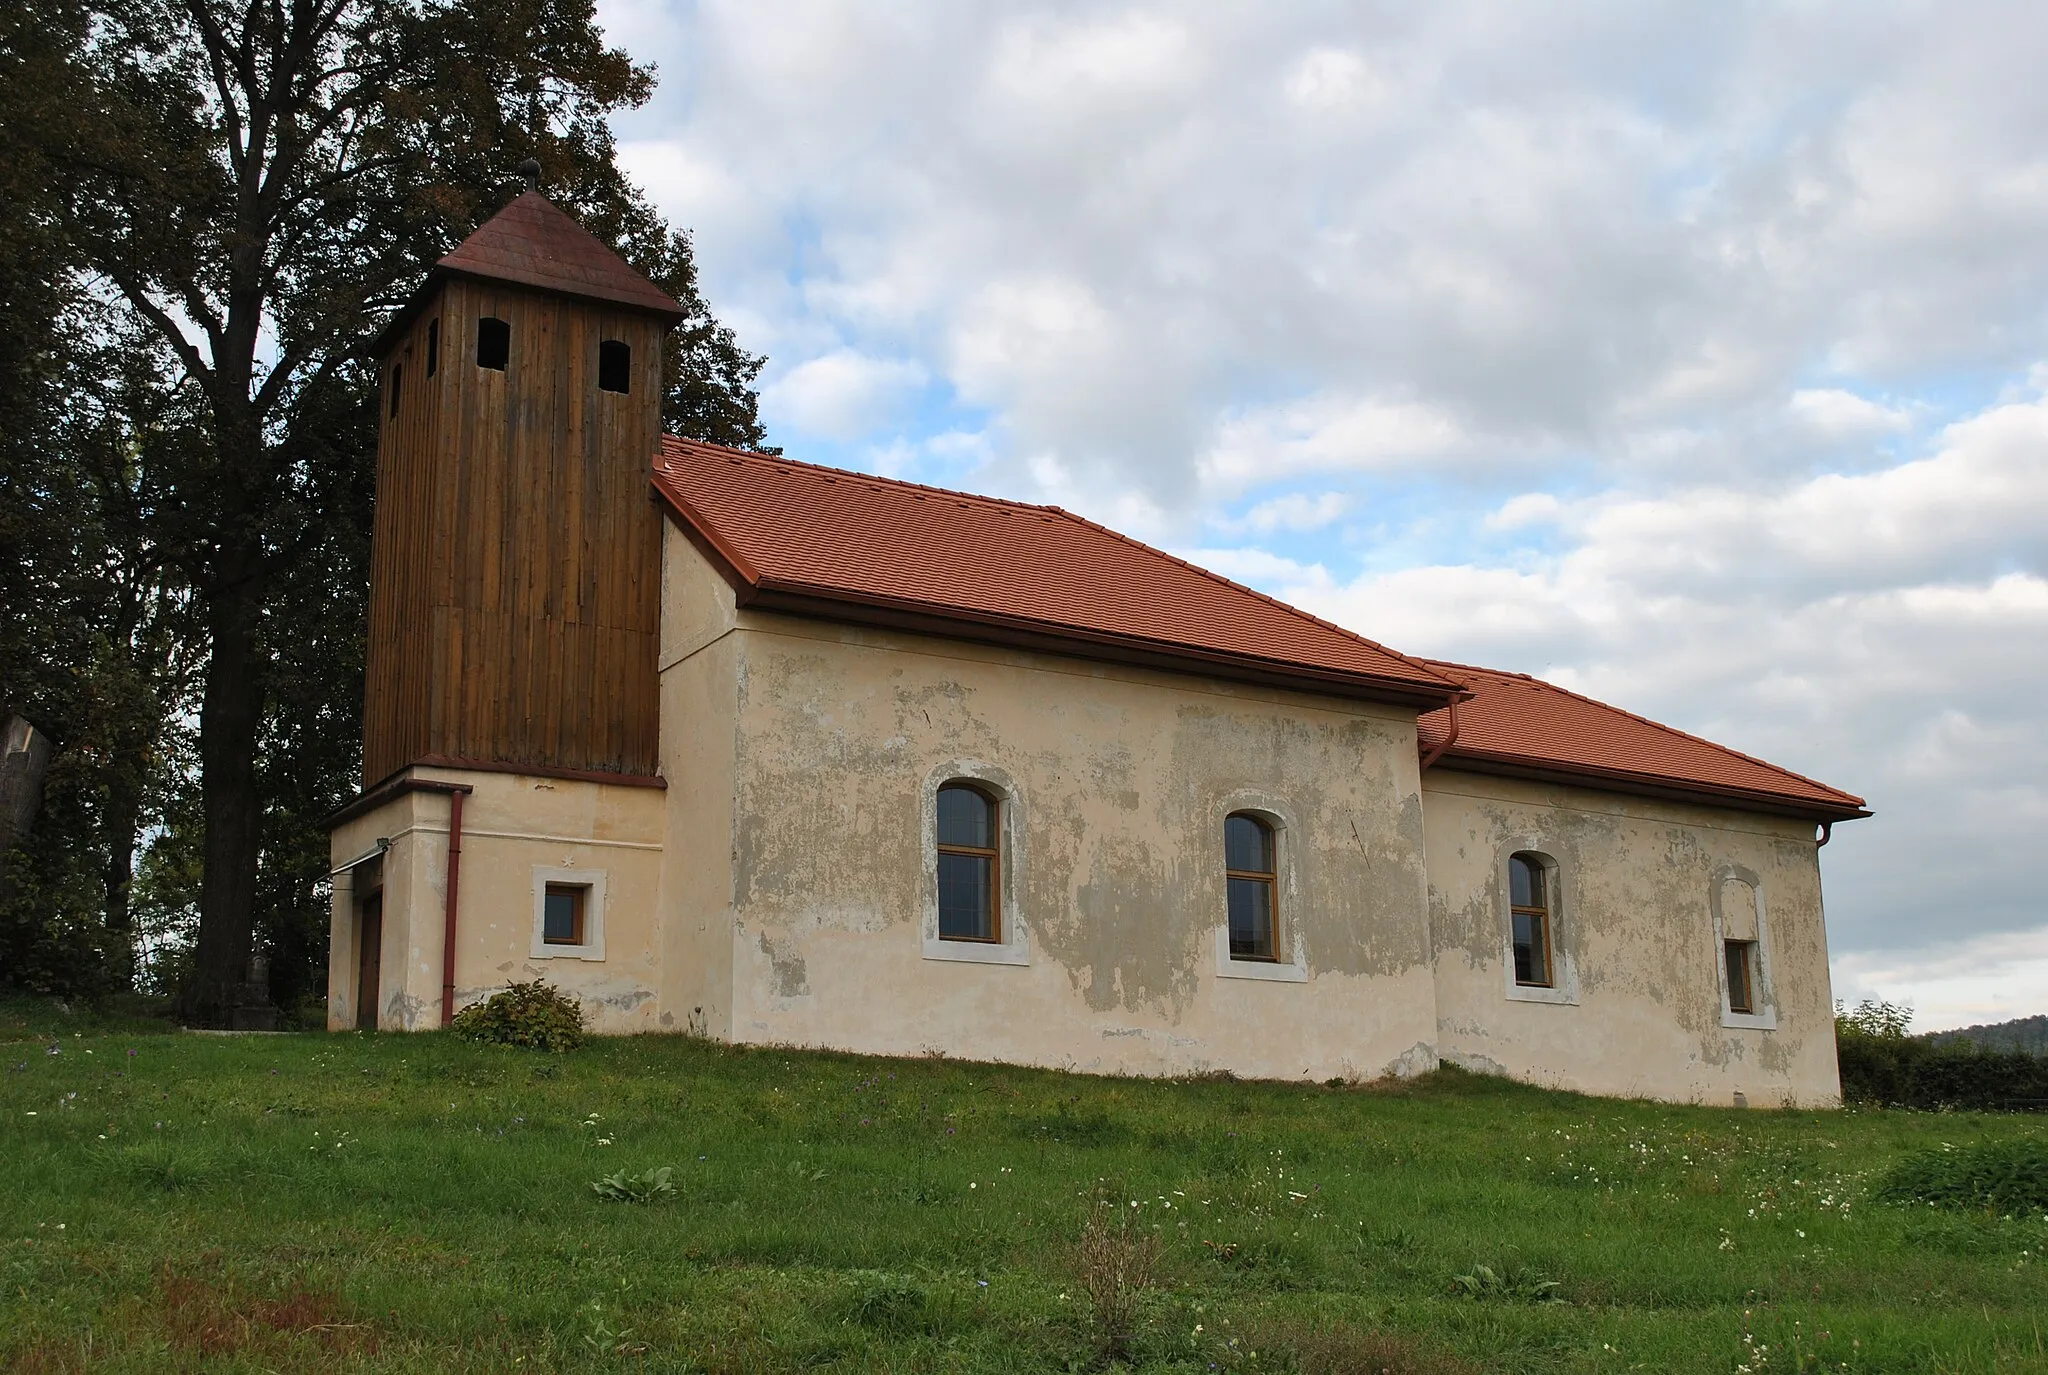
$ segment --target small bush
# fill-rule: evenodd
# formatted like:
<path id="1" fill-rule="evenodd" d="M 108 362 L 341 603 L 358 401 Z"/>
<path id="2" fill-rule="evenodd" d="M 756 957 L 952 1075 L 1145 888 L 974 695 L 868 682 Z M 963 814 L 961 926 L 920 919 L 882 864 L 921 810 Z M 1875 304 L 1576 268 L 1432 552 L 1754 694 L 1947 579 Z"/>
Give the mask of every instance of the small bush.
<path id="1" fill-rule="evenodd" d="M 665 1166 L 635 1174 L 622 1171 L 592 1182 L 589 1186 L 599 1199 L 617 1202 L 644 1204 L 675 1196 L 676 1191 L 671 1181 L 673 1167 Z"/>
<path id="2" fill-rule="evenodd" d="M 1888 1174 L 1878 1190 L 1879 1198 L 1896 1203 L 1924 1203 L 1957 1208 L 1984 1209 L 2006 1214 L 2048 1213 L 2048 1138 L 2028 1137 L 1920 1152 L 1904 1160 Z"/>
<path id="3" fill-rule="evenodd" d="M 1158 1232 L 1144 1229 L 1134 1210 L 1124 1208 L 1121 1193 L 1097 1192 L 1076 1251 L 1078 1281 L 1089 1306 L 1098 1356 L 1105 1362 L 1128 1360 L 1136 1330 L 1137 1309 L 1141 1295 L 1156 1283 L 1162 1245 Z"/>
<path id="4" fill-rule="evenodd" d="M 580 1003 L 541 981 L 513 985 L 483 1002 L 462 1009 L 452 1020 L 452 1029 L 461 1036 L 477 1042 L 564 1052 L 580 1047 L 584 1034 L 584 1019 Z"/>

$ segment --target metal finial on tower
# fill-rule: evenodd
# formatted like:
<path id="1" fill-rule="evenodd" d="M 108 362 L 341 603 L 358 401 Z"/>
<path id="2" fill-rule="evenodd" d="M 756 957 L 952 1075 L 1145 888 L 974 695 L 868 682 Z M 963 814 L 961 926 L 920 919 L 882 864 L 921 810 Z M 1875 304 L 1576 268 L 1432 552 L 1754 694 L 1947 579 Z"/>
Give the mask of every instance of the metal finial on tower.
<path id="1" fill-rule="evenodd" d="M 534 191 L 538 189 L 542 169 L 540 163 L 536 159 L 529 157 L 520 164 L 518 170 L 525 180 L 527 191 Z"/>

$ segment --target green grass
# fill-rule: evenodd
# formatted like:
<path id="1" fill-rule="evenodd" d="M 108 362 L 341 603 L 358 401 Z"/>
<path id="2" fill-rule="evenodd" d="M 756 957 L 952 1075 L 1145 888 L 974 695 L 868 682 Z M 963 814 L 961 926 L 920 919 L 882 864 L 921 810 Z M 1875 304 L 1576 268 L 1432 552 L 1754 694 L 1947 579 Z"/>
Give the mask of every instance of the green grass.
<path id="1" fill-rule="evenodd" d="M 1876 1201 L 1878 1184 L 1916 1153 L 2042 1137 L 2040 1120 L 1960 1114 L 1749 1112 L 1592 1100 L 1452 1073 L 1396 1088 L 1099 1079 L 984 1065 L 735 1049 L 675 1038 L 599 1040 L 566 1057 L 475 1046 L 442 1035 L 210 1037 L 86 1033 L 0 1044 L 0 1366 L 21 1371 L 1061 1370 L 1089 1368 L 1099 1347 L 1074 1257 L 1096 1190 L 1112 1190 L 1164 1239 L 1160 1282 L 1141 1297 L 1131 1363 L 1158 1371 L 1669 1371 L 2048 1372 L 2048 1216 Z M 641 1204 L 600 1198 L 593 1181 L 668 1166 L 673 1191 Z"/>

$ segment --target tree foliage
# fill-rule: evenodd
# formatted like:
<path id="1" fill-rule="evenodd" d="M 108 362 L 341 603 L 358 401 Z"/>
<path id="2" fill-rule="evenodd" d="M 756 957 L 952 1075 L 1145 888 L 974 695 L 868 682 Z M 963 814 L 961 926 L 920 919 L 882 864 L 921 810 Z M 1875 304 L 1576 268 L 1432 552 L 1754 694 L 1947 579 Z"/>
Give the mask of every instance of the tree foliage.
<path id="1" fill-rule="evenodd" d="M 687 236 L 671 230 L 621 174 L 606 117 L 649 96 L 654 73 L 605 43 L 587 0 L 30 0 L 0 19 L 0 231 L 7 235 L 0 401 L 11 424 L 0 444 L 0 597 L 32 613 L 1 644 L 0 704 L 33 703 L 61 743 L 25 917 L 0 931 L 2 941 L 68 906 L 97 943 L 125 926 L 137 836 L 154 822 L 166 862 L 145 865 L 145 913 L 162 922 L 193 896 L 173 878 L 200 872 L 188 1011 L 218 1021 L 242 997 L 252 952 L 266 950 L 282 1001 L 314 991 L 324 950 L 325 816 L 358 786 L 362 625 L 374 466 L 374 386 L 364 346 L 438 258 L 518 192 L 517 164 L 536 157 L 550 195 L 676 297 L 689 313 L 667 359 L 668 425 L 683 433 L 747 447 L 763 441 L 751 385 L 761 366 L 704 307 Z"/>

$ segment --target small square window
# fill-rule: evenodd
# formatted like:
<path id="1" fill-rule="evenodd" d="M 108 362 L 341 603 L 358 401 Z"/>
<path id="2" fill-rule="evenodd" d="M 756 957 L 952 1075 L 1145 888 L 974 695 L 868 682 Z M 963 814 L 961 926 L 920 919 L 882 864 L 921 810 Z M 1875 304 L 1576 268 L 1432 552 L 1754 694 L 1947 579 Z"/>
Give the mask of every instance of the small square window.
<path id="1" fill-rule="evenodd" d="M 547 884 L 544 898 L 543 941 L 549 945 L 585 945 L 585 919 L 588 889 L 582 885 Z"/>

